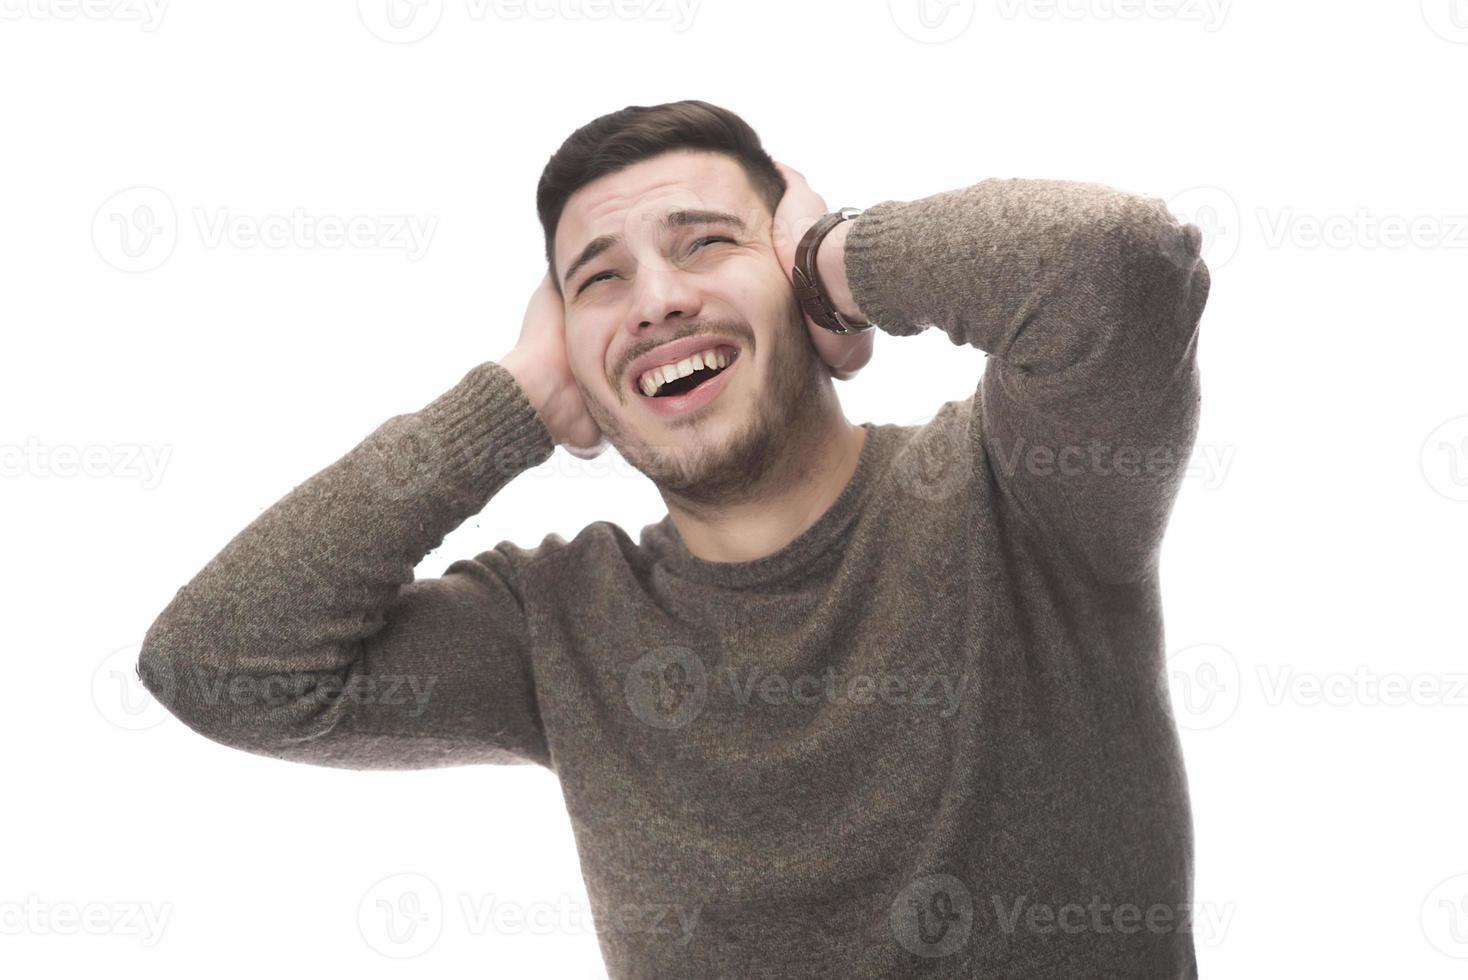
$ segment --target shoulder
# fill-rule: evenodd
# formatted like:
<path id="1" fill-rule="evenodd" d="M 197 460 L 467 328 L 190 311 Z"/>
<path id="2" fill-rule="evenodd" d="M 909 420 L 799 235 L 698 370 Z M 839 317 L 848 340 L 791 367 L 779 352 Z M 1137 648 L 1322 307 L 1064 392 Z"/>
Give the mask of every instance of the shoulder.
<path id="1" fill-rule="evenodd" d="M 574 589 L 579 584 L 601 582 L 623 570 L 636 568 L 645 562 L 641 549 L 620 525 L 606 520 L 598 520 L 585 525 L 569 541 L 559 532 L 547 532 L 535 545 L 523 546 L 511 540 L 502 540 L 479 558 L 482 562 L 492 565 L 521 583 L 539 582 L 559 588 Z"/>

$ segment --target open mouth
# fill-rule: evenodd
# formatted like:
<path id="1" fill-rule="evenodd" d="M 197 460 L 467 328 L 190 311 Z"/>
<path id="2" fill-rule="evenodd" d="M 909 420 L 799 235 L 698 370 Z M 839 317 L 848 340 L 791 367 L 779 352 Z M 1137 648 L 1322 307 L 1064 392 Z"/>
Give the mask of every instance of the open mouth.
<path id="1" fill-rule="evenodd" d="M 674 397 L 691 392 L 729 369 L 739 356 L 737 348 L 723 347 L 718 348 L 727 355 L 727 363 L 722 368 L 711 364 L 694 369 L 690 374 L 662 383 L 653 395 L 648 396 L 635 378 L 633 382 L 634 388 L 640 396 L 651 399 Z"/>

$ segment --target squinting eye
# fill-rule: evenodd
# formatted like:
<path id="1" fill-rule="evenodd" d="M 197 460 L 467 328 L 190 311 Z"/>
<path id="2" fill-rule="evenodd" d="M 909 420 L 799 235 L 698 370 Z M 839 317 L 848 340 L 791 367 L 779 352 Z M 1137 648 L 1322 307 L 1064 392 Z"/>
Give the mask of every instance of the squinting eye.
<path id="1" fill-rule="evenodd" d="M 694 244 L 697 245 L 707 242 L 722 241 L 731 243 L 735 243 L 733 239 L 726 236 L 705 236 L 705 237 L 697 239 Z"/>
<path id="2" fill-rule="evenodd" d="M 578 294 L 593 284 L 602 281 L 602 277 L 616 275 L 610 271 L 604 271 L 586 279 L 577 290 Z M 709 243 L 720 241 L 736 244 L 735 240 L 727 236 L 706 236 L 695 240 L 694 245 L 698 246 L 704 243 Z"/>
<path id="3" fill-rule="evenodd" d="M 603 276 L 615 275 L 615 273 L 608 271 L 604 271 L 586 279 L 576 291 L 577 296 L 593 284 L 601 280 Z"/>

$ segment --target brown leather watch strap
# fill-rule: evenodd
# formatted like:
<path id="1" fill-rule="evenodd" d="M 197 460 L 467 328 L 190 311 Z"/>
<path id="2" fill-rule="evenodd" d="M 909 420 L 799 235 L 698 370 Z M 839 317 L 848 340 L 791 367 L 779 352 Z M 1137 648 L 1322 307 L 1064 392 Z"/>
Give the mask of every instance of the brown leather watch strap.
<path id="1" fill-rule="evenodd" d="M 872 328 L 875 324 L 856 322 L 848 319 L 834 307 L 820 282 L 816 268 L 816 252 L 821 241 L 838 223 L 856 216 L 850 212 L 860 213 L 855 209 L 844 208 L 822 216 L 806 232 L 797 246 L 792 274 L 795 294 L 803 310 L 815 322 L 824 328 L 840 334 L 858 333 Z"/>

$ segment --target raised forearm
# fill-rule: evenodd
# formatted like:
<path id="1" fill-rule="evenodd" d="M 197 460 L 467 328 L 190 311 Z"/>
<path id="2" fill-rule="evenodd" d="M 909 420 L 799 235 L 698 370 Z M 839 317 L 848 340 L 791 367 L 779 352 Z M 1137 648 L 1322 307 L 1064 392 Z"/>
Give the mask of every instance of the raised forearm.
<path id="1" fill-rule="evenodd" d="M 1177 222 L 1161 201 L 1090 183 L 1015 179 L 987 181 L 913 201 L 882 201 L 853 220 L 842 243 L 844 283 L 865 315 L 889 334 L 905 337 L 935 325 L 955 342 L 989 353 L 975 396 L 974 450 L 1015 510 L 1108 581 L 1130 580 L 1154 570 L 1162 533 L 1197 431 L 1200 393 L 1196 355 L 1197 325 L 1210 288 L 1198 228 Z"/>
<path id="2" fill-rule="evenodd" d="M 833 266 L 827 289 L 848 289 L 851 303 L 889 333 L 902 337 L 936 324 L 954 343 L 972 345 L 1027 370 L 1059 370 L 1079 361 L 1118 324 L 1132 320 L 1137 301 L 1157 302 L 1167 290 L 1179 295 L 1190 277 L 1197 249 L 1160 201 L 1095 183 L 1033 179 L 992 179 L 911 201 L 882 201 L 849 223 L 840 242 L 840 275 L 836 275 L 836 255 L 819 257 Z"/>
<path id="3" fill-rule="evenodd" d="M 499 729 L 527 730 L 520 666 L 515 602 L 486 565 L 452 578 L 414 582 L 414 565 L 518 473 L 544 460 L 553 447 L 548 434 L 501 365 L 486 361 L 421 410 L 391 418 L 338 460 L 318 471 L 259 515 L 178 591 L 147 632 L 138 659 L 138 679 L 161 703 L 192 728 L 223 744 L 280 758 L 358 768 L 399 768 L 496 759 L 514 737 L 495 741 Z M 363 703 L 339 695 L 345 685 L 405 682 L 428 703 Z M 356 709 L 356 724 L 339 724 Z"/>

